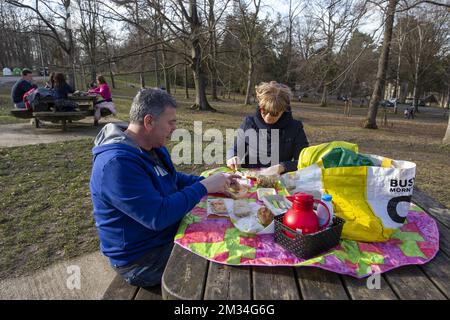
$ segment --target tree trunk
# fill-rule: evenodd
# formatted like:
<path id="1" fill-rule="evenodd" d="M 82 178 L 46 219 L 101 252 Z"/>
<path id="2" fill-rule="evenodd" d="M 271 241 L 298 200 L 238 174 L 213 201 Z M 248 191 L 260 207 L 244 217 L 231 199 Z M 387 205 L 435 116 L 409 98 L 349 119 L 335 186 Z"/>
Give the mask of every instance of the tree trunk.
<path id="1" fill-rule="evenodd" d="M 209 0 L 209 16 L 208 21 L 210 30 L 209 35 L 210 39 L 210 50 L 209 65 L 208 63 L 210 73 L 211 91 L 211 97 L 214 101 L 218 100 L 217 84 L 218 80 L 216 61 L 217 57 L 217 40 L 215 26 L 216 20 L 214 12 L 214 8 L 215 2 L 214 0 Z"/>
<path id="2" fill-rule="evenodd" d="M 398 102 L 400 98 L 401 85 L 400 84 L 400 76 L 401 60 L 402 46 L 399 42 L 399 50 L 397 66 L 396 78 L 394 91 L 393 96 L 397 101 Z M 397 111 L 397 108 L 395 108 L 394 112 L 396 115 Z"/>
<path id="3" fill-rule="evenodd" d="M 165 86 L 166 91 L 167 91 L 169 94 L 171 90 L 170 81 L 170 77 L 168 73 L 168 71 L 166 67 L 166 55 L 165 50 L 163 45 L 162 52 L 162 56 L 163 70 L 163 74 Z"/>
<path id="4" fill-rule="evenodd" d="M 95 62 L 92 62 L 91 60 L 91 81 L 92 83 L 96 83 L 96 79 L 97 73 L 96 69 Z"/>
<path id="5" fill-rule="evenodd" d="M 109 59 L 108 63 L 109 69 L 109 73 L 110 75 L 112 88 L 116 88 L 114 75 L 112 69 L 111 60 Z"/>
<path id="6" fill-rule="evenodd" d="M 381 52 L 378 63 L 378 68 L 376 80 L 374 88 L 370 102 L 368 114 L 367 118 L 364 124 L 364 128 L 377 129 L 376 118 L 378 109 L 378 105 L 384 88 L 385 78 L 388 65 L 390 46 L 392 38 L 392 34 L 394 21 L 395 12 L 398 0 L 389 0 L 384 30 L 384 37 Z"/>
<path id="7" fill-rule="evenodd" d="M 139 73 L 140 85 L 141 89 L 145 89 L 145 78 L 143 74 L 144 73 Z"/>
<path id="8" fill-rule="evenodd" d="M 203 65 L 201 49 L 199 39 L 192 39 L 192 47 L 191 51 L 192 61 L 191 68 L 193 72 L 195 88 L 196 92 L 196 97 L 195 104 L 191 106 L 192 109 L 196 109 L 204 111 L 212 111 L 214 110 L 210 105 L 207 100 L 206 93 L 206 87 L 205 74 L 203 69 Z"/>
<path id="9" fill-rule="evenodd" d="M 322 96 L 320 106 L 323 107 L 327 107 L 328 88 L 328 85 L 326 84 L 324 84 Z"/>
<path id="10" fill-rule="evenodd" d="M 418 102 L 419 94 L 418 90 L 419 78 L 419 70 L 420 56 L 420 52 L 419 55 L 416 60 L 415 72 L 414 77 L 413 98 L 414 113 L 415 112 L 419 112 L 418 107 Z"/>
<path id="11" fill-rule="evenodd" d="M 450 116 L 449 116 L 447 129 L 446 132 L 446 133 L 443 140 L 443 144 L 450 144 Z"/>
<path id="12" fill-rule="evenodd" d="M 68 54 L 69 64 L 67 64 L 71 67 L 69 67 L 68 76 L 68 81 L 71 86 L 75 91 L 76 89 L 75 70 L 75 63 L 73 51 L 72 51 Z"/>
<path id="13" fill-rule="evenodd" d="M 195 86 L 196 94 L 195 104 L 191 106 L 192 109 L 206 111 L 214 111 L 214 110 L 209 104 L 207 100 L 206 93 L 205 75 L 204 74 L 199 66 L 194 66 L 193 69 L 194 82 Z"/>
<path id="14" fill-rule="evenodd" d="M 185 93 L 185 98 L 188 99 L 189 99 L 188 81 L 188 68 L 187 64 L 185 64 L 184 69 L 184 77 Z"/>
<path id="15" fill-rule="evenodd" d="M 250 105 L 251 104 L 250 100 L 252 89 L 253 74 L 254 70 L 253 59 L 253 55 L 251 50 L 249 50 L 248 72 L 247 77 L 247 84 L 246 95 L 244 104 L 246 105 Z"/>
<path id="16" fill-rule="evenodd" d="M 157 51 L 156 50 L 154 58 L 155 60 L 155 68 L 156 86 L 159 88 L 161 86 L 161 82 L 159 68 L 160 67 L 159 62 L 159 55 Z"/>

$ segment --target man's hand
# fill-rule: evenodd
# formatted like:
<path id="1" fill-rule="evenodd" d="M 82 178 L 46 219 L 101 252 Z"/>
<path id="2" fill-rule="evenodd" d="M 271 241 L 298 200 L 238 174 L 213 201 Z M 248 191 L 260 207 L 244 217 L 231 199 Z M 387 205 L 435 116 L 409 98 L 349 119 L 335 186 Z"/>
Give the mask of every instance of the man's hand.
<path id="1" fill-rule="evenodd" d="M 220 193 L 229 194 L 228 190 L 231 184 L 234 183 L 236 179 L 240 178 L 240 176 L 236 175 L 220 173 L 211 176 L 199 182 L 204 185 L 208 192 L 209 193 Z"/>
<path id="2" fill-rule="evenodd" d="M 240 166 L 240 161 L 238 157 L 236 156 L 227 160 L 227 165 L 230 169 L 234 170 L 238 170 Z"/>

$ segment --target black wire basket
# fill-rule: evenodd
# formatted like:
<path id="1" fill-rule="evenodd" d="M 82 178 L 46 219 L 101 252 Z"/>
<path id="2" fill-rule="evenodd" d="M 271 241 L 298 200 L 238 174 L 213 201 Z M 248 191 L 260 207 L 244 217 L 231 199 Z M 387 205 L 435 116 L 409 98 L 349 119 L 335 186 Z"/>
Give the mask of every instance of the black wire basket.
<path id="1" fill-rule="evenodd" d="M 292 253 L 297 257 L 301 259 L 308 259 L 328 251 L 339 244 L 343 226 L 345 222 L 345 220 L 335 216 L 331 225 L 327 228 L 312 234 L 303 235 L 290 228 L 283 224 L 283 220 L 284 214 L 274 217 L 275 227 L 275 242 L 279 244 L 284 248 Z M 295 237 L 293 238 L 289 237 L 285 232 Z"/>

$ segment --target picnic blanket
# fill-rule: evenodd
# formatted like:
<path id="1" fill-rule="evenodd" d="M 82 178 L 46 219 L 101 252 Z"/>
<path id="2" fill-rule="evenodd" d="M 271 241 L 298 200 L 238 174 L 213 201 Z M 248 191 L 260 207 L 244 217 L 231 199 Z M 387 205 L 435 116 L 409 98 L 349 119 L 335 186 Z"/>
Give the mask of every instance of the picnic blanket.
<path id="1" fill-rule="evenodd" d="M 246 266 L 303 266 L 316 267 L 341 274 L 349 275 L 358 278 L 362 278 L 375 274 L 382 273 L 401 266 L 415 264 L 424 264 L 432 260 L 439 250 L 439 235 L 436 223 L 424 210 L 415 205 L 411 205 L 407 218 L 403 226 L 398 229 L 387 242 L 367 243 L 348 240 L 342 240 L 337 247 L 321 255 L 308 260 L 299 259 L 274 241 L 274 234 L 253 235 L 240 232 L 233 224 L 228 217 L 207 217 L 207 197 L 204 197 L 201 201 L 181 222 L 174 241 L 184 248 L 211 261 L 223 264 Z M 203 176 L 207 176 L 216 172 L 227 172 L 227 168 L 219 168 L 203 172 Z M 257 201 L 256 187 L 252 187 L 249 194 L 249 201 Z M 285 193 L 284 189 L 278 193 Z"/>

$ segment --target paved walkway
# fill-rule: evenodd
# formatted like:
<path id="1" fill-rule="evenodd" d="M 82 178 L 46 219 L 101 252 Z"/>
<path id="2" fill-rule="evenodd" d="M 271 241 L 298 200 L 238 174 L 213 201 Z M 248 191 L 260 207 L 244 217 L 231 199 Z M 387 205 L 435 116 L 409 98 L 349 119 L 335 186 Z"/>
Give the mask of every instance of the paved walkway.
<path id="1" fill-rule="evenodd" d="M 55 264 L 46 269 L 29 276 L 6 279 L 0 282 L 0 299 L 29 299 L 33 300 L 50 299 L 101 299 L 101 298 L 116 274 L 110 266 L 108 259 L 99 252 L 95 252 L 67 261 Z"/>
<path id="2" fill-rule="evenodd" d="M 28 122 L 24 123 L 6 124 L 0 126 L 0 147 L 8 147 L 28 145 L 44 143 L 48 143 L 73 140 L 89 137 L 94 138 L 106 123 L 120 121 L 109 116 L 108 118 L 100 120 L 100 124 L 97 128 L 92 125 L 92 120 L 76 121 L 77 122 L 67 124 L 67 131 L 61 131 L 61 124 L 54 124 L 50 122 L 44 122 L 44 127 L 40 128 L 36 128 Z"/>

